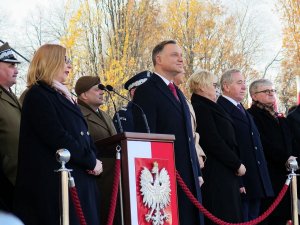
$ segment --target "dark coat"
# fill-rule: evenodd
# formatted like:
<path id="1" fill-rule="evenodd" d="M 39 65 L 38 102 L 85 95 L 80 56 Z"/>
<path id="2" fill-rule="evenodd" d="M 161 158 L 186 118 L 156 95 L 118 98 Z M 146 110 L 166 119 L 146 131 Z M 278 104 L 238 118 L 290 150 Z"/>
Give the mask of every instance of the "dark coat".
<path id="1" fill-rule="evenodd" d="M 15 183 L 17 171 L 18 148 L 19 138 L 19 134 L 21 114 L 21 107 L 15 95 L 10 93 L 0 86 L 0 209 L 5 210 L 11 210 L 13 198 L 13 190 Z"/>
<path id="2" fill-rule="evenodd" d="M 134 132 L 134 125 L 132 111 L 133 105 L 131 101 L 127 104 L 127 106 L 126 107 L 122 107 L 118 112 L 119 114 L 120 120 L 123 130 L 123 132 Z M 120 132 L 119 125 L 118 123 L 116 113 L 113 118 L 113 122 L 118 132 L 119 134 Z"/>
<path id="3" fill-rule="evenodd" d="M 16 184 L 15 207 L 16 214 L 28 225 L 60 225 L 59 219 L 60 179 L 59 173 L 53 172 L 61 167 L 55 158 L 55 154 L 58 149 L 65 148 L 69 150 L 71 154 L 71 158 L 66 167 L 73 170 L 72 174 L 74 178 L 84 215 L 88 224 L 99 225 L 99 196 L 95 176 L 87 174 L 86 170 L 93 170 L 96 164 L 95 147 L 88 133 L 87 125 L 77 105 L 73 104 L 63 96 L 47 85 L 40 83 L 33 86 L 27 93 L 24 100 L 21 120 L 18 169 Z M 70 225 L 80 225 L 75 212 L 73 204 L 70 197 Z"/>
<path id="4" fill-rule="evenodd" d="M 246 189 L 247 193 L 245 197 L 258 199 L 274 195 L 268 171 L 266 161 L 264 155 L 259 133 L 253 120 L 251 115 L 245 110 L 245 115 L 232 103 L 228 100 L 222 96 L 220 96 L 217 101 L 217 102 L 231 117 L 234 122 L 235 133 L 239 148 L 240 154 L 240 158 L 242 162 L 245 166 L 247 171 L 244 177 L 243 175 L 243 185 Z"/>
<path id="5" fill-rule="evenodd" d="M 196 131 L 201 135 L 200 144 L 206 153 L 207 157 L 205 167 L 202 169 L 204 181 L 202 188 L 204 206 L 213 214 L 224 221 L 231 222 L 242 222 L 242 216 L 241 199 L 239 189 L 239 178 L 236 173 L 241 164 L 238 156 L 239 152 L 232 120 L 226 112 L 218 105 L 214 102 L 204 97 L 194 94 L 192 94 L 191 101 L 195 112 L 198 125 Z M 205 224 L 214 224 L 208 219 Z M 230 207 L 227 206 L 230 201 Z"/>
<path id="6" fill-rule="evenodd" d="M 176 87 L 176 90 L 181 103 L 176 100 L 172 93 L 162 79 L 154 73 L 147 81 L 136 89 L 133 101 L 137 104 L 142 107 L 147 117 L 151 133 L 174 134 L 176 139 L 174 143 L 176 169 L 192 192 L 197 196 L 198 200 L 201 201 L 201 193 L 198 178 L 201 174 L 194 143 L 189 109 L 184 96 L 180 90 Z M 183 225 L 192 225 L 203 224 L 203 217 L 191 203 L 183 192 L 180 187 L 177 187 L 180 224 Z M 146 132 L 144 122 L 141 116 L 141 112 L 134 106 L 133 111 L 134 124 L 136 131 L 142 132 Z"/>
<path id="7" fill-rule="evenodd" d="M 287 120 L 288 122 L 292 133 L 294 137 L 294 156 L 297 156 L 299 161 L 300 153 L 300 104 L 299 106 L 289 114 L 288 113 Z"/>
<path id="8" fill-rule="evenodd" d="M 248 111 L 252 115 L 259 132 L 266 160 L 268 164 L 268 168 L 271 180 L 276 197 L 284 185 L 287 178 L 288 173 L 286 169 L 285 164 L 288 159 L 292 154 L 293 148 L 293 140 L 291 132 L 288 124 L 286 118 L 282 117 L 278 117 L 277 119 L 270 115 L 270 113 L 263 109 L 258 108 L 257 106 L 253 105 Z M 291 210 L 290 203 L 290 197 L 288 192 L 283 200 L 274 212 L 270 215 L 269 220 L 269 224 L 284 224 L 290 217 Z M 268 201 L 266 201 L 267 205 L 263 204 L 263 208 L 265 209 L 275 200 L 272 198 Z"/>

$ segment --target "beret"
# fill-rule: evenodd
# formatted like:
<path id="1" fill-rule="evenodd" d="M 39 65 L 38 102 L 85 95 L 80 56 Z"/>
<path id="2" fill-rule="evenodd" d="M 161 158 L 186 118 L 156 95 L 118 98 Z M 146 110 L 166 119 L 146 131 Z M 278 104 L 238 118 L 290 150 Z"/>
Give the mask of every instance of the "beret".
<path id="1" fill-rule="evenodd" d="M 100 84 L 100 78 L 96 76 L 81 76 L 77 81 L 75 85 L 75 91 L 78 96 L 83 93 L 87 91 L 95 85 Z"/>

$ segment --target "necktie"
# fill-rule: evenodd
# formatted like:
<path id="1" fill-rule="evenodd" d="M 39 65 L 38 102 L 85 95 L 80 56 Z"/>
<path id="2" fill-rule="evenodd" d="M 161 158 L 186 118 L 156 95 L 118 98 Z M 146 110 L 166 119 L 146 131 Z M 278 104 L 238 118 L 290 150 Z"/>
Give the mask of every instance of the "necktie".
<path id="1" fill-rule="evenodd" d="M 177 100 L 178 101 L 180 101 L 176 91 L 176 89 L 173 83 L 171 81 L 168 86 L 168 87 L 171 91 L 174 96 Z"/>
<path id="2" fill-rule="evenodd" d="M 237 104 L 237 108 L 245 115 L 246 115 L 244 108 L 240 105 L 242 104 Z"/>

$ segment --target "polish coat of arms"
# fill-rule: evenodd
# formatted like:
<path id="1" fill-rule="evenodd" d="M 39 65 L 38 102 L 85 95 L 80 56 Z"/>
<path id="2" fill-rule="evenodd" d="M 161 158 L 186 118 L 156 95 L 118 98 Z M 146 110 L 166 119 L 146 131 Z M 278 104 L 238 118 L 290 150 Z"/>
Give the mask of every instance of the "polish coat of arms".
<path id="1" fill-rule="evenodd" d="M 163 225 L 169 218 L 169 214 L 165 213 L 165 209 L 170 203 L 171 188 L 170 187 L 170 177 L 167 170 L 163 168 L 159 171 L 158 163 L 154 161 L 153 166 L 151 172 L 148 168 L 144 167 L 141 172 L 140 179 L 140 184 L 141 188 L 140 191 L 143 199 L 143 203 L 145 207 L 149 208 L 148 212 L 145 216 L 145 220 L 153 225 Z"/>

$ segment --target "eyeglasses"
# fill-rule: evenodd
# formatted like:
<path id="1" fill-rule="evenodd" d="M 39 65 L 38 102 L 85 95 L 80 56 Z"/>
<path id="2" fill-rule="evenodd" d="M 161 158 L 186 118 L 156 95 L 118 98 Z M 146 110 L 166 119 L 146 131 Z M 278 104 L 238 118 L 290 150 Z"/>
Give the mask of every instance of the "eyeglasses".
<path id="1" fill-rule="evenodd" d="M 218 83 L 213 83 L 213 87 L 216 88 L 219 86 Z"/>
<path id="2" fill-rule="evenodd" d="M 72 60 L 66 56 L 65 57 L 65 63 L 68 64 L 72 64 Z"/>
<path id="3" fill-rule="evenodd" d="M 265 89 L 267 90 L 263 90 L 261 91 L 255 92 L 255 94 L 260 93 L 264 93 L 270 95 L 272 92 L 272 94 L 276 93 L 276 90 L 274 89 Z"/>

